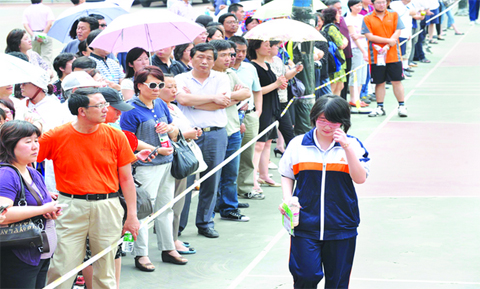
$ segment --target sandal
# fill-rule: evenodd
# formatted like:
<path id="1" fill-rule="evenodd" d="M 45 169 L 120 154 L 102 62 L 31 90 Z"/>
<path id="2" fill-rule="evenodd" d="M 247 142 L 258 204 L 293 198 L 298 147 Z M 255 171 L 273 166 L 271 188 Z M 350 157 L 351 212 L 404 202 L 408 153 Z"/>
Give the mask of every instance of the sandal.
<path id="1" fill-rule="evenodd" d="M 274 182 L 273 183 L 269 182 L 266 181 L 260 178 L 259 179 L 258 177 L 257 182 L 262 185 L 263 184 L 267 185 L 271 187 L 280 187 L 281 185 L 281 184 Z"/>
<path id="2" fill-rule="evenodd" d="M 466 34 L 462 32 L 457 32 L 459 33 L 455 32 L 455 35 L 462 35 Z"/>
<path id="3" fill-rule="evenodd" d="M 139 269 L 141 271 L 149 272 L 153 272 L 155 269 L 155 267 L 151 268 L 148 267 L 152 266 L 154 265 L 150 262 L 150 263 L 141 264 L 139 261 L 140 258 L 144 256 L 136 256 L 135 259 L 135 267 Z"/>
<path id="4" fill-rule="evenodd" d="M 439 43 L 435 40 L 429 40 L 428 43 L 431 44 L 437 44 Z"/>

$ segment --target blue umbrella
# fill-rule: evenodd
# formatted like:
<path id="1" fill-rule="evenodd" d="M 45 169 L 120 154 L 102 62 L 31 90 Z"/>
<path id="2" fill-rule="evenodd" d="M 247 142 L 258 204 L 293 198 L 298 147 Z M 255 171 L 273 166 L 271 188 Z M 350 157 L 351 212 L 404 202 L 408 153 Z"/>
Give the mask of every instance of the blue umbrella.
<path id="1" fill-rule="evenodd" d="M 67 43 L 73 39 L 69 35 L 70 30 L 73 24 L 78 18 L 90 15 L 91 14 L 99 14 L 105 17 L 107 24 L 120 15 L 127 14 L 128 12 L 122 8 L 115 4 L 110 2 L 96 2 L 92 3 L 85 3 L 68 9 L 61 13 L 58 18 L 54 23 L 49 31 L 47 35 L 58 40 L 63 43 Z"/>

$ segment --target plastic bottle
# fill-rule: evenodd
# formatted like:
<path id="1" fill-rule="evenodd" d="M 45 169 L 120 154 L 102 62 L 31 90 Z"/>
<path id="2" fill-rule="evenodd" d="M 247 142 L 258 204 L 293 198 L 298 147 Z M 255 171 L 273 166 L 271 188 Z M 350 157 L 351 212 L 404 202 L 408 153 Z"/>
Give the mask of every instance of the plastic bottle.
<path id="1" fill-rule="evenodd" d="M 170 140 L 167 133 L 160 134 L 160 133 L 158 134 L 161 145 L 161 147 L 167 148 L 171 147 Z M 155 126 L 157 126 L 161 123 L 157 123 L 157 125 Z"/>
<path id="2" fill-rule="evenodd" d="M 299 217 L 300 205 L 297 196 L 296 198 L 295 196 L 291 198 L 288 205 L 289 205 L 290 210 L 292 211 L 293 217 L 292 221 L 294 227 L 298 226 L 299 222 Z"/>
<path id="3" fill-rule="evenodd" d="M 128 231 L 126 231 L 123 238 L 122 251 L 127 252 L 131 252 L 133 251 L 134 243 L 134 239 L 132 233 Z"/>

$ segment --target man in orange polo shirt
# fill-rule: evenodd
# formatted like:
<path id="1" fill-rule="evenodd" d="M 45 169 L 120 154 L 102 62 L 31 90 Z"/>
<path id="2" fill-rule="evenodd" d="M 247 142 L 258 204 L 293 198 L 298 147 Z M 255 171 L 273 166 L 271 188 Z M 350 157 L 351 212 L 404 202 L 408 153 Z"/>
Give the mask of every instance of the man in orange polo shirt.
<path id="1" fill-rule="evenodd" d="M 109 104 L 96 88 L 79 88 L 68 98 L 68 105 L 72 114 L 77 116 L 77 120 L 55 128 L 43 134 L 39 141 L 41 148 L 37 157 L 38 162 L 48 159 L 53 159 L 57 190 L 59 191 L 58 203 L 68 205 L 63 210 L 63 215 L 56 220 L 58 244 L 48 274 L 48 284 L 54 281 L 79 265 L 83 260 L 85 255 L 86 237 L 88 236 L 92 255 L 95 255 L 119 239 L 124 231 L 130 231 L 136 240 L 139 227 L 139 222 L 136 215 L 136 192 L 131 172 L 131 165 L 136 159 L 123 132 L 104 124 Z M 114 261 L 116 250 L 112 250 L 93 264 L 93 288 L 111 289 L 116 287 Z M 122 230 L 122 222 L 124 211 L 117 196 L 120 185 L 127 204 L 127 218 Z M 75 277 L 71 277 L 56 288 L 70 289 Z"/>
<path id="2" fill-rule="evenodd" d="M 385 89 L 386 81 L 391 81 L 393 88 L 394 94 L 399 104 L 398 109 L 398 115 L 401 117 L 408 117 L 407 110 L 404 101 L 404 89 L 401 81 L 404 79 L 401 58 L 401 52 L 398 39 L 404 26 L 399 16 L 396 12 L 387 10 L 387 0 L 372 0 L 374 7 L 374 11 L 370 14 L 364 17 L 362 32 L 368 40 L 368 45 L 369 61 L 371 68 L 372 81 L 376 86 L 375 91 L 377 102 L 377 108 L 369 114 L 370 117 L 385 116 L 385 111 L 383 106 L 386 91 Z"/>

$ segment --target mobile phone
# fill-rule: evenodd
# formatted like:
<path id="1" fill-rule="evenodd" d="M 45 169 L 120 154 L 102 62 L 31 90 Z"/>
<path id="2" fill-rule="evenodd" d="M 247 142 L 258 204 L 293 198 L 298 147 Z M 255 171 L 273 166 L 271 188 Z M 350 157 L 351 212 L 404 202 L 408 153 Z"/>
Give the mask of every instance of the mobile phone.
<path id="1" fill-rule="evenodd" d="M 294 66 L 297 67 L 299 66 L 303 63 L 301 61 L 299 62 Z"/>
<path id="2" fill-rule="evenodd" d="M 10 205 L 4 205 L 0 206 L 0 214 L 4 212 L 9 206 Z"/>
<path id="3" fill-rule="evenodd" d="M 57 204 L 56 207 L 63 208 L 65 208 L 69 206 L 68 204 Z"/>
<path id="4" fill-rule="evenodd" d="M 158 149 L 162 147 L 160 146 L 156 146 L 158 147 L 155 147 L 153 151 L 148 155 L 147 159 L 148 159 L 155 155 L 156 154 Z"/>

